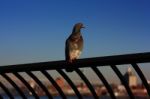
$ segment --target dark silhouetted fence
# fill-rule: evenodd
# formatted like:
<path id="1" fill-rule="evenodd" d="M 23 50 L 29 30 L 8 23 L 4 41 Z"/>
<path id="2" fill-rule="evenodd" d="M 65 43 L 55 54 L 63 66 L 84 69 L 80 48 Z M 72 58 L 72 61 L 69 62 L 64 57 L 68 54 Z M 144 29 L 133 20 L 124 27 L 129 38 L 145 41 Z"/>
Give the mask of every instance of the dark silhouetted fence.
<path id="1" fill-rule="evenodd" d="M 79 59 L 74 62 L 75 63 L 70 64 L 65 61 L 42 62 L 37 63 L 23 64 L 4 66 L 0 66 L 0 74 L 5 80 L 11 84 L 18 93 L 23 99 L 27 99 L 27 97 L 20 87 L 15 81 L 15 80 L 8 76 L 9 73 L 12 74 L 24 84 L 36 99 L 39 99 L 39 95 L 36 91 L 29 83 L 20 73 L 24 73 L 34 80 L 41 88 L 45 93 L 45 95 L 50 99 L 54 98 L 53 97 L 53 96 L 48 89 L 41 81 L 33 72 L 34 71 L 38 71 L 43 74 L 56 89 L 61 97 L 64 99 L 68 98 L 67 97 L 62 88 L 55 81 L 48 71 L 55 70 L 64 78 L 71 87 L 75 94 L 79 99 L 82 99 L 83 97 L 77 87 L 67 74 L 63 69 L 70 68 L 70 69 L 74 69 L 74 72 L 79 75 L 89 89 L 91 93 L 92 96 L 96 99 L 100 98 L 99 97 L 94 88 L 87 77 L 85 75 L 80 69 L 81 68 L 91 68 L 93 71 L 102 82 L 106 88 L 109 94 L 112 99 L 116 99 L 116 97 L 114 94 L 113 90 L 106 79 L 105 78 L 98 68 L 98 67 L 103 66 L 110 66 L 112 69 L 117 75 L 121 82 L 124 86 L 128 94 L 130 99 L 135 99 L 135 96 L 134 96 L 132 91 L 124 77 L 117 67 L 117 65 L 122 66 L 120 65 L 128 64 L 132 65 L 135 70 L 139 76 L 145 87 L 149 96 L 150 96 L 150 88 L 147 82 L 147 81 L 138 65 L 138 63 L 146 63 L 150 62 L 150 53 L 138 53 L 136 54 L 119 55 L 113 56 L 98 57 L 92 58 Z M 7 84 L 0 82 L 0 86 L 3 91 L 4 91 L 6 95 L 12 99 L 14 98 L 14 95 L 10 91 L 8 88 Z M 4 96 L 0 95 L 1 99 L 2 98 Z"/>

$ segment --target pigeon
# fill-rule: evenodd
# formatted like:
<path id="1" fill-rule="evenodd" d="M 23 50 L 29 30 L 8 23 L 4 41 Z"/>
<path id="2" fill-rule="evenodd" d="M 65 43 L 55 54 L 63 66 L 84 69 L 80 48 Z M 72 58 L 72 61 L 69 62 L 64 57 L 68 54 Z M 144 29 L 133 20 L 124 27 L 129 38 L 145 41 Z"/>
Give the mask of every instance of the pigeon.
<path id="1" fill-rule="evenodd" d="M 80 31 L 81 31 L 81 28 L 85 28 L 84 27 L 82 23 L 78 23 L 74 25 L 71 35 L 67 38 L 65 45 L 65 57 L 67 62 L 72 63 L 77 59 L 78 59 L 82 51 L 83 47 L 83 38 Z M 72 69 L 66 69 L 67 72 L 71 72 L 74 70 Z"/>

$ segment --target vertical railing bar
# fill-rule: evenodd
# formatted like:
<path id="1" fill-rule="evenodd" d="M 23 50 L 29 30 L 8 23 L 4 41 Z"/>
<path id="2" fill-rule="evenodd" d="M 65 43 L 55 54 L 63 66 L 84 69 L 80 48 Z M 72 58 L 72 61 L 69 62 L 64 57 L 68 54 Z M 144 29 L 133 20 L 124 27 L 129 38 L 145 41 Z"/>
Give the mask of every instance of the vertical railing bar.
<path id="1" fill-rule="evenodd" d="M 57 83 L 55 81 L 47 71 L 43 70 L 41 71 L 49 81 L 49 83 L 50 81 L 57 90 L 63 99 L 66 99 L 66 97 L 64 93 Z"/>
<path id="2" fill-rule="evenodd" d="M 135 98 L 129 86 L 128 85 L 127 81 L 125 80 L 123 76 L 119 70 L 116 66 L 117 65 L 111 65 L 111 67 L 117 75 L 119 78 L 121 82 L 125 87 L 127 92 L 128 92 L 130 99 L 135 99 Z"/>
<path id="3" fill-rule="evenodd" d="M 150 98 L 150 88 L 144 75 L 139 67 L 136 63 L 133 63 L 131 64 L 139 76 L 145 87 Z"/>
<path id="4" fill-rule="evenodd" d="M 58 71 L 61 76 L 62 74 L 62 76 L 68 83 L 72 88 L 79 99 L 83 99 L 82 96 L 72 81 L 62 70 L 57 70 L 57 73 Z"/>
<path id="5" fill-rule="evenodd" d="M 80 76 L 87 86 L 91 92 L 93 96 L 95 99 L 99 99 L 99 98 L 96 93 L 93 87 L 89 81 L 85 76 L 79 69 L 75 69 L 75 70 L 79 76 Z"/>
<path id="6" fill-rule="evenodd" d="M 116 98 L 113 91 L 111 87 L 103 75 L 100 71 L 100 70 L 97 69 L 97 67 L 92 67 L 93 71 L 96 73 L 99 78 L 103 83 L 107 89 L 112 99 L 116 99 Z"/>
<path id="7" fill-rule="evenodd" d="M 0 82 L 0 86 L 10 98 L 10 99 L 14 99 L 14 97 L 10 92 L 6 86 Z"/>
<path id="8" fill-rule="evenodd" d="M 7 75 L 2 73 L 1 75 L 14 87 L 19 93 L 23 99 L 28 99 L 26 97 L 19 87 L 15 84 L 13 80 L 10 79 Z"/>
<path id="9" fill-rule="evenodd" d="M 29 84 L 19 73 L 15 72 L 13 72 L 14 75 L 19 79 L 20 79 L 21 82 L 32 92 L 33 96 L 37 99 L 39 99 L 39 97 L 34 90 Z"/>
<path id="10" fill-rule="evenodd" d="M 42 83 L 32 72 L 28 71 L 25 72 L 30 76 L 30 77 L 34 79 L 35 83 L 36 81 L 37 83 L 43 90 L 48 97 L 48 98 L 53 99 L 52 95 L 51 95 L 47 89 Z"/>

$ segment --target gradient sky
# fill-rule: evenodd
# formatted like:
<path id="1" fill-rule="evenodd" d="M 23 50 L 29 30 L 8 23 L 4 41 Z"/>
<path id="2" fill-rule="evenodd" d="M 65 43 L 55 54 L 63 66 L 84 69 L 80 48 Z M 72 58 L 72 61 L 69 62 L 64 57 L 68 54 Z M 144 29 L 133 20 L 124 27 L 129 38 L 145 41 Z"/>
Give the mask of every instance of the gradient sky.
<path id="1" fill-rule="evenodd" d="M 83 35 L 85 44 L 84 45 L 84 49 L 81 58 L 104 56 L 129 53 L 148 52 L 150 51 L 150 45 L 149 47 L 150 39 L 150 1 L 148 0 L 73 0 L 24 0 L 0 0 L 0 61 L 0 65 L 16 64 L 23 63 L 39 62 L 43 61 L 64 60 L 64 46 L 66 38 L 70 35 L 74 24 L 78 22 L 82 22 L 86 28 L 81 31 Z"/>

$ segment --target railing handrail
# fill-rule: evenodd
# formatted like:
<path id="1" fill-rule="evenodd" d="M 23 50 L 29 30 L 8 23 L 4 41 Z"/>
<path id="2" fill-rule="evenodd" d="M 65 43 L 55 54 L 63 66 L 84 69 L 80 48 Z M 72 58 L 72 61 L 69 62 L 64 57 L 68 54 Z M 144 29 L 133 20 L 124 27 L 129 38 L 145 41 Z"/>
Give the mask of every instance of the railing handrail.
<path id="1" fill-rule="evenodd" d="M 120 55 L 107 56 L 99 57 L 95 57 L 89 58 L 79 59 L 72 63 L 70 63 L 64 60 L 48 62 L 44 62 L 32 63 L 24 64 L 10 65 L 0 66 L 0 75 L 6 80 L 10 83 L 23 99 L 26 99 L 26 96 L 21 89 L 12 78 L 8 76 L 7 73 L 11 73 L 22 82 L 29 90 L 33 95 L 34 97 L 38 99 L 39 97 L 34 88 L 32 88 L 22 75 L 19 74 L 19 72 L 23 72 L 36 82 L 43 91 L 47 97 L 51 99 L 53 98 L 52 94 L 37 76 L 31 71 L 38 71 L 46 77 L 49 81 L 57 90 L 63 99 L 67 99 L 66 95 L 61 88 L 55 81 L 53 77 L 50 76 L 52 75 L 47 72 L 51 70 L 56 70 L 68 83 L 71 87 L 75 94 L 79 99 L 83 98 L 81 93 L 77 88 L 77 87 L 67 74 L 61 69 L 72 69 L 84 82 L 88 88 L 90 92 L 91 96 L 92 94 L 94 99 L 99 99 L 99 97 L 96 91 L 93 87 L 93 86 L 87 77 L 80 69 L 81 68 L 85 68 L 87 67 L 92 69 L 99 78 L 103 82 L 109 93 L 112 99 L 116 99 L 116 97 L 114 93 L 113 94 L 113 90 L 103 75 L 98 67 L 101 66 L 110 66 L 118 77 L 125 88 L 130 98 L 131 99 L 135 99 L 135 97 L 129 85 L 122 74 L 117 67 L 117 65 L 119 65 L 130 64 L 134 69 L 141 79 L 142 82 L 146 89 L 149 96 L 150 96 L 150 88 L 148 83 L 143 73 L 140 68 L 139 69 L 138 63 L 150 63 L 150 52 L 147 52 L 143 53 L 128 54 Z M 9 97 L 13 99 L 13 96 L 9 91 L 5 85 L 6 84 L 0 83 L 0 86 L 5 92 Z M 0 97 L 2 97 L 1 94 Z"/>
<path id="2" fill-rule="evenodd" d="M 93 66 L 99 66 L 116 65 L 126 64 L 137 63 L 143 63 L 150 62 L 150 52 L 146 52 L 144 53 L 137 53 L 133 54 L 117 55 L 109 56 L 97 57 L 89 58 L 79 59 L 75 61 L 75 62 L 71 64 L 63 60 L 58 61 L 44 62 L 32 63 L 24 64 L 8 65 L 4 66 L 0 66 L 0 73 L 8 73 L 13 71 L 14 72 L 32 71 L 43 70 L 54 70 L 58 69 L 75 68 L 79 68 Z"/>

